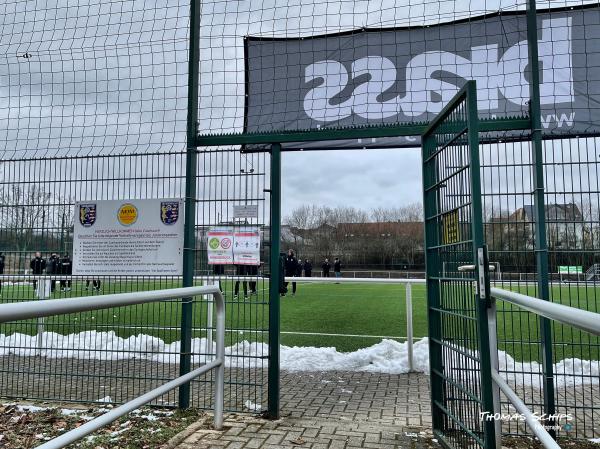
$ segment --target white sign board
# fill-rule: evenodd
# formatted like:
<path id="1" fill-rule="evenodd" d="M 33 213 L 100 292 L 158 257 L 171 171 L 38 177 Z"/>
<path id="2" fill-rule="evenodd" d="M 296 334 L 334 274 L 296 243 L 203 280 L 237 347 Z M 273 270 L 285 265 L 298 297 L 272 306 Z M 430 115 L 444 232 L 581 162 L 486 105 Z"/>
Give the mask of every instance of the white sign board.
<path id="1" fill-rule="evenodd" d="M 212 228 L 207 233 L 207 245 L 208 263 L 214 265 L 218 265 L 233 264 L 233 228 Z"/>
<path id="2" fill-rule="evenodd" d="M 183 267 L 184 203 L 182 199 L 146 199 L 144 200 L 116 200 L 79 202 L 75 204 L 75 214 L 73 256 L 73 275 L 155 275 L 181 275 Z"/>
<path id="3" fill-rule="evenodd" d="M 258 218 L 258 204 L 252 205 L 233 205 L 233 214 L 234 218 Z"/>
<path id="4" fill-rule="evenodd" d="M 243 265 L 260 265 L 260 232 L 258 227 L 223 227 L 219 228 L 211 228 L 207 233 L 207 245 L 208 263 L 214 265 L 224 265 L 228 264 Z"/>
<path id="5" fill-rule="evenodd" d="M 260 233 L 258 228 L 254 227 L 246 227 L 248 228 L 239 229 L 234 232 L 234 249 L 233 247 L 234 263 L 237 265 L 260 265 Z"/>

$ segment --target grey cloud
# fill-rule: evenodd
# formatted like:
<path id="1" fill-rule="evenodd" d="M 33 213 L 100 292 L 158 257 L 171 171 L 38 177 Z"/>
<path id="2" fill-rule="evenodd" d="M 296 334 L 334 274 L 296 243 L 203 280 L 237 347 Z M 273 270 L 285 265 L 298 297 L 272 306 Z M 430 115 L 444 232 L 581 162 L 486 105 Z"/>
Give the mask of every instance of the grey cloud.
<path id="1" fill-rule="evenodd" d="M 285 153 L 282 160 L 283 193 L 282 198 L 283 215 L 288 215 L 296 208 L 305 204 L 311 204 L 331 206 L 346 206 L 350 205 L 367 210 L 379 207 L 397 207 L 421 201 L 421 166 L 420 149 L 395 149 L 356 151 L 330 151 Z"/>

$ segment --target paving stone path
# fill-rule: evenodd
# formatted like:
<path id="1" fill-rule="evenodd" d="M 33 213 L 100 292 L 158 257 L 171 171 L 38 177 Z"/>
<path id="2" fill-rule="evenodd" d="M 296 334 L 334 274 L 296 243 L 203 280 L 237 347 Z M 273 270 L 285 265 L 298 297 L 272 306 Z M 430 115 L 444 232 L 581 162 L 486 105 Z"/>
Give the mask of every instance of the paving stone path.
<path id="1" fill-rule="evenodd" d="M 432 446 L 428 378 L 421 374 L 395 375 L 337 372 L 320 373 L 284 373 L 282 377 L 281 405 L 282 419 L 274 421 L 234 414 L 227 415 L 224 432 L 211 431 L 202 426 L 191 430 L 172 447 L 179 449 L 214 448 L 241 449 L 284 449 L 289 448 L 338 449 L 370 448 L 374 449 L 425 448 Z"/>

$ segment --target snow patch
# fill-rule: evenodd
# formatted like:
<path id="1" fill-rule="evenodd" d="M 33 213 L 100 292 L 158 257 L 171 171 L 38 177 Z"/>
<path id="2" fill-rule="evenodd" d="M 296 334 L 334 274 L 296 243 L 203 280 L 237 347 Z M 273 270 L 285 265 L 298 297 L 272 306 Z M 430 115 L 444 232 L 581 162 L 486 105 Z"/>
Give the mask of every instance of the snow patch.
<path id="1" fill-rule="evenodd" d="M 333 347 L 326 348 L 304 347 L 281 347 L 281 368 L 288 371 L 361 371 L 394 374 L 408 373 L 408 343 L 402 343 L 392 340 L 385 339 L 370 347 L 347 353 L 339 352 Z M 413 349 L 414 371 L 428 373 L 429 369 L 428 350 L 428 339 L 425 338 L 415 343 Z"/>
<path id="2" fill-rule="evenodd" d="M 248 400 L 246 401 L 245 401 L 244 405 L 248 410 L 253 411 L 261 411 L 262 409 L 261 405 L 260 404 L 256 404 L 249 400 Z"/>
<path id="3" fill-rule="evenodd" d="M 139 418 L 144 419 L 151 422 L 158 421 L 159 419 L 161 419 L 152 413 L 148 413 L 150 414 L 143 415 L 139 415 Z"/>
<path id="4" fill-rule="evenodd" d="M 135 359 L 174 364 L 179 364 L 180 342 L 165 343 L 161 338 L 141 334 L 125 338 L 118 337 L 114 332 L 85 331 L 77 334 L 63 335 L 52 332 L 44 332 L 41 336 L 42 349 L 41 356 L 51 358 L 70 358 L 92 360 L 116 360 Z M 281 347 L 281 369 L 294 372 L 359 371 L 372 373 L 401 374 L 409 372 L 407 343 L 384 339 L 370 347 L 347 353 L 341 352 L 332 347 L 321 348 L 311 347 Z M 554 364 L 554 370 L 557 387 L 600 383 L 600 361 L 594 361 L 569 358 Z M 542 388 L 541 364 L 537 362 L 517 362 L 507 353 L 499 351 L 500 370 L 508 383 Z M 262 368 L 264 357 L 268 355 L 269 347 L 264 343 L 243 341 L 226 349 L 226 367 Z M 29 356 L 39 355 L 38 337 L 15 333 L 10 335 L 0 334 L 0 356 L 8 355 Z M 429 373 L 429 343 L 426 337 L 413 344 L 413 368 L 415 372 Z M 203 364 L 212 360 L 212 356 L 205 354 L 216 351 L 215 342 L 211 349 L 206 338 L 193 338 L 192 343 L 192 364 Z M 445 365 L 448 370 L 462 369 L 461 376 L 466 375 L 463 367 L 465 357 L 457 358 L 446 356 Z M 477 353 L 461 347 L 462 352 L 473 354 L 477 358 Z M 113 400 L 108 396 L 98 401 L 109 403 Z M 476 377 L 477 370 L 465 372 Z M 471 361 L 469 368 L 476 368 L 475 362 Z M 332 382 L 322 379 L 322 383 Z"/>
<path id="5" fill-rule="evenodd" d="M 112 432 L 110 434 L 111 437 L 116 437 L 130 430 L 132 428 L 130 427 L 126 427 Z"/>
<path id="6" fill-rule="evenodd" d="M 30 405 L 18 405 L 16 409 L 20 412 L 27 412 L 36 413 L 46 411 L 51 409 L 49 408 Z"/>

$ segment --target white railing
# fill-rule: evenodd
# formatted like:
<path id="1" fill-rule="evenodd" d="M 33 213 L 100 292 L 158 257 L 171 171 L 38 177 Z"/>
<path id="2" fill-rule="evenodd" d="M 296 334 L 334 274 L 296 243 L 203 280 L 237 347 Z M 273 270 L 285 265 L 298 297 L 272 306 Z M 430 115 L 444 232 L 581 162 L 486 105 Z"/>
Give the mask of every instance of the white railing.
<path id="1" fill-rule="evenodd" d="M 174 389 L 188 383 L 197 377 L 212 370 L 216 370 L 214 396 L 214 427 L 218 430 L 222 429 L 223 423 L 224 393 L 225 337 L 225 304 L 223 295 L 217 286 L 204 286 L 202 287 L 191 287 L 152 291 L 85 297 L 0 304 L 0 323 L 59 315 L 162 301 L 193 297 L 203 295 L 211 295 L 215 301 L 217 314 L 216 323 L 216 356 L 214 360 L 147 393 L 112 410 L 88 422 L 83 425 L 39 446 L 38 449 L 60 449 L 109 424 L 120 417 L 148 403 Z"/>
<path id="2" fill-rule="evenodd" d="M 406 327 L 407 336 L 406 337 L 408 358 L 409 370 L 410 372 L 414 371 L 414 364 L 413 349 L 414 345 L 413 324 L 412 289 L 412 284 L 418 284 L 423 285 L 426 283 L 425 279 L 411 279 L 391 278 L 387 279 L 383 278 L 365 278 L 321 277 L 285 277 L 285 282 L 308 283 L 331 283 L 350 284 L 365 283 L 388 284 L 405 284 L 406 318 L 407 322 Z"/>
<path id="3" fill-rule="evenodd" d="M 596 335 L 600 335 L 600 314 L 542 300 L 537 298 L 506 290 L 492 287 L 489 292 L 493 298 L 507 302 L 540 316 L 572 326 Z M 490 340 L 490 350 L 492 357 L 492 379 L 496 387 L 494 393 L 494 413 L 500 413 L 500 405 L 499 394 L 501 390 L 519 413 L 523 415 L 528 426 L 546 449 L 559 449 L 560 447 L 539 421 L 499 374 L 497 346 L 496 304 L 493 300 L 488 310 L 488 321 Z M 500 428 L 500 421 L 496 421 L 496 437 L 499 438 L 501 434 Z"/>
<path id="4" fill-rule="evenodd" d="M 588 268 L 585 273 L 585 277 L 586 281 L 591 281 L 596 280 L 599 276 L 600 278 L 600 264 L 595 263 L 597 264 L 594 264 Z"/>

